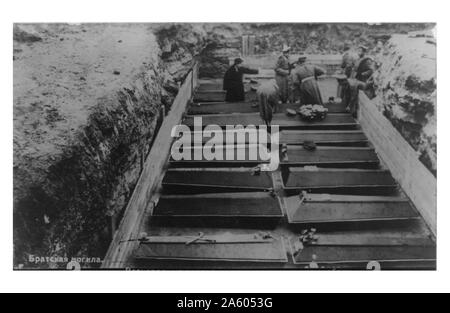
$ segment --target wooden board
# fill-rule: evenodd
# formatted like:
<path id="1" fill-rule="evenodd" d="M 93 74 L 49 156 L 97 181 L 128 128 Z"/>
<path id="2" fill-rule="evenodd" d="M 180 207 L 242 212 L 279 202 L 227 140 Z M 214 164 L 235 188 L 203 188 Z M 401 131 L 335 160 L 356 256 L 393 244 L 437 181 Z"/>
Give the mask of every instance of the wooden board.
<path id="1" fill-rule="evenodd" d="M 257 242 L 239 243 L 233 242 L 229 243 L 225 242 L 211 243 L 202 242 L 189 244 L 176 242 L 172 243 L 141 243 L 135 254 L 135 259 L 154 260 L 174 260 L 197 261 L 245 262 L 257 262 L 280 263 L 287 263 L 286 247 L 282 238 L 275 240 L 267 240 L 267 242 Z"/>
<path id="2" fill-rule="evenodd" d="M 357 197 L 353 200 L 333 200 L 327 201 L 321 200 L 300 202 L 300 197 L 296 196 L 287 198 L 285 200 L 288 219 L 290 224 L 315 223 L 357 222 L 364 221 L 388 221 L 414 219 L 419 217 L 418 214 L 412 207 L 407 199 L 387 197 Z"/>
<path id="3" fill-rule="evenodd" d="M 259 140 L 260 136 L 258 129 L 254 128 L 255 129 L 241 130 L 243 129 L 227 130 L 222 130 L 221 134 L 223 140 L 221 144 L 226 144 L 227 138 L 234 138 L 234 142 L 236 145 L 243 144 L 257 144 Z M 200 131 L 191 131 L 191 136 L 184 135 L 180 138 L 176 139 L 185 146 L 201 146 L 209 142 L 214 138 L 214 144 L 216 144 L 215 140 L 218 140 L 215 137 L 216 134 Z M 270 137 L 268 133 L 266 142 L 270 142 Z M 220 145 L 220 142 L 216 143 Z"/>
<path id="4" fill-rule="evenodd" d="M 290 169 L 290 172 L 286 173 L 283 178 L 284 186 L 285 189 L 310 190 L 319 189 L 349 187 L 359 188 L 362 187 L 395 187 L 396 183 L 389 172 L 390 171 L 378 170 L 350 170 L 344 169 L 340 170 L 326 169 L 320 169 L 316 171 L 311 171 L 300 169 Z"/>
<path id="5" fill-rule="evenodd" d="M 281 164 L 296 165 L 313 165 L 336 164 L 345 164 L 352 165 L 360 163 L 369 164 L 378 164 L 379 161 L 374 149 L 370 148 L 346 147 L 317 147 L 316 150 L 310 151 L 305 149 L 301 146 L 293 146 L 291 145 L 287 147 L 287 157 L 281 159 Z"/>
<path id="6" fill-rule="evenodd" d="M 196 186 L 203 188 L 213 187 L 222 188 L 227 188 L 249 190 L 267 190 L 273 188 L 271 173 L 263 172 L 258 176 L 253 176 L 250 169 L 244 170 L 219 169 L 209 170 L 203 168 L 201 169 L 169 169 L 166 174 L 163 181 L 163 186 L 167 187 L 171 186 L 178 187 L 181 191 L 181 187 Z"/>
<path id="7" fill-rule="evenodd" d="M 182 85 L 173 103 L 170 111 L 164 120 L 156 136 L 150 152 L 147 157 L 141 174 L 134 189 L 125 211 L 118 229 L 115 234 L 104 260 L 101 268 L 121 268 L 136 246 L 135 242 L 129 240 L 137 237 L 140 231 L 140 226 L 143 222 L 145 213 L 148 206 L 157 196 L 156 190 L 159 189 L 170 153 L 172 141 L 168 136 L 176 125 L 179 124 L 186 109 L 187 104 L 192 95 L 192 88 L 196 86 L 198 74 L 198 64 L 195 64 Z"/>
<path id="8" fill-rule="evenodd" d="M 354 263 L 375 261 L 379 262 L 432 261 L 436 259 L 436 248 L 433 241 L 425 237 L 406 238 L 396 237 L 370 236 L 328 235 L 319 235 L 318 243 L 305 246 L 301 252 L 294 254 L 294 264 L 307 264 L 313 261 L 319 264 L 323 263 L 328 264 Z M 295 247 L 295 243 L 298 239 L 291 240 L 291 247 Z"/>
<path id="9" fill-rule="evenodd" d="M 210 91 L 196 91 L 193 100 L 195 102 L 224 102 L 225 100 L 226 95 L 226 91 L 220 90 L 214 90 Z M 252 101 L 256 100 L 256 92 L 252 91 L 249 91 L 245 93 L 245 100 L 248 101 Z"/>
<path id="10" fill-rule="evenodd" d="M 303 128 L 344 127 L 354 128 L 358 125 L 352 116 L 348 114 L 329 114 L 324 120 L 320 121 L 309 122 L 301 120 L 298 116 L 291 117 L 282 113 L 274 114 L 272 125 L 278 125 L 282 128 Z M 245 114 L 240 114 L 202 115 L 202 123 L 203 127 L 210 125 L 217 125 L 221 127 L 225 127 L 228 125 L 245 125 L 243 126 L 251 125 L 258 126 L 264 124 L 259 114 L 249 113 Z M 190 127 L 194 126 L 194 116 L 188 114 L 183 123 Z"/>
<path id="11" fill-rule="evenodd" d="M 188 114 L 198 115 L 201 114 L 221 114 L 242 113 L 246 113 L 259 112 L 259 107 L 256 101 L 250 102 L 230 102 L 232 103 L 224 102 L 200 102 L 189 105 Z M 286 113 L 286 109 L 290 109 L 294 110 L 298 109 L 300 105 L 292 103 L 288 103 L 286 104 L 280 104 L 278 108 L 278 113 Z M 345 106 L 341 104 L 336 104 L 332 105 L 326 105 L 330 113 L 345 113 Z"/>
<path id="12" fill-rule="evenodd" d="M 280 143 L 285 144 L 303 144 L 304 141 L 312 141 L 319 145 L 332 145 L 349 144 L 367 143 L 367 139 L 363 132 L 358 130 L 341 131 L 323 130 L 316 130 L 310 131 L 306 130 L 300 131 L 290 130 L 286 130 L 281 132 L 280 137 Z"/>
<path id="13" fill-rule="evenodd" d="M 248 145 L 215 146 L 216 152 L 218 153 L 210 157 L 205 156 L 202 146 L 184 147 L 187 149 L 189 157 L 179 160 L 174 160 L 172 156 L 170 162 L 172 166 L 201 166 L 200 164 L 211 167 L 218 166 L 242 166 L 242 164 L 246 164 L 249 166 L 256 166 L 263 163 L 269 163 L 269 158 L 270 156 L 266 149 L 261 145 L 250 144 Z M 198 153 L 198 157 L 194 156 Z"/>
<path id="14" fill-rule="evenodd" d="M 279 218 L 283 216 L 280 206 L 278 198 L 268 193 L 263 193 L 258 192 L 254 193 L 232 193 L 193 195 L 185 196 L 162 196 L 154 212 L 153 216 L 170 216 L 174 217 L 178 216 L 207 217 L 277 217 Z"/>

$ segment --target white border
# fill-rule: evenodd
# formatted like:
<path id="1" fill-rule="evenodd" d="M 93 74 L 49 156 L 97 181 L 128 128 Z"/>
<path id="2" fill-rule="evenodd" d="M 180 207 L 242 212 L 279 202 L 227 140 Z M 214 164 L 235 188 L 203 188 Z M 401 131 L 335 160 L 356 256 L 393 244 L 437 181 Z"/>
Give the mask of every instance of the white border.
<path id="1" fill-rule="evenodd" d="M 70 2 L 45 0 L 37 1 L 16 1 L 2 3 L 1 24 L 2 47 L 0 60 L 1 64 L 2 107 L 1 122 L 1 145 L 3 152 L 0 163 L 2 168 L 0 222 L 0 290 L 10 291 L 91 292 L 106 292 L 115 291 L 134 292 L 138 291 L 155 292 L 333 292 L 337 291 L 358 292 L 400 292 L 421 291 L 428 292 L 448 290 L 449 274 L 449 211 L 446 186 L 449 162 L 439 162 L 438 183 L 438 272 L 386 272 L 376 273 L 354 272 L 267 272 L 84 272 L 80 273 L 66 272 L 12 272 L 12 69 L 12 22 L 160 22 L 164 21 L 181 22 L 374 22 L 438 22 L 438 109 L 441 120 L 438 125 L 439 138 L 443 138 L 450 130 L 445 118 L 450 118 L 450 112 L 445 90 L 450 86 L 448 77 L 449 35 L 449 20 L 444 1 L 403 1 L 379 0 L 371 2 L 363 1 L 273 1 L 261 0 L 253 1 L 231 0 L 226 1 L 198 0 L 184 1 L 180 0 L 160 1 L 103 1 L 79 0 Z M 444 140 L 439 147 L 439 160 L 450 160 L 449 149 Z"/>

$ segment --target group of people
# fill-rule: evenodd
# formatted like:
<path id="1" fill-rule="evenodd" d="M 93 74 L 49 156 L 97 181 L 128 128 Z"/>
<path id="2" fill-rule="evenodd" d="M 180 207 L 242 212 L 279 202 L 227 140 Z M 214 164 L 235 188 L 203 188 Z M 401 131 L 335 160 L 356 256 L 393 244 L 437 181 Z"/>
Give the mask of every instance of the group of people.
<path id="1" fill-rule="evenodd" d="M 318 77 L 326 73 L 325 69 L 307 62 L 307 56 L 301 54 L 297 61 L 291 64 L 289 57 L 291 48 L 285 46 L 275 66 L 275 80 L 269 80 L 262 83 L 257 91 L 257 95 L 261 116 L 267 125 L 270 125 L 273 115 L 280 103 L 294 102 L 302 104 L 316 104 L 323 105 L 323 101 L 317 81 Z M 374 70 L 374 60 L 366 55 L 368 48 L 361 45 L 356 52 L 352 52 L 350 44 L 346 42 L 341 66 L 342 74 L 335 75 L 339 84 L 339 95 L 349 112 L 356 116 L 359 90 L 366 90 L 370 95 L 373 84 L 372 77 Z M 243 66 L 242 58 L 237 58 L 225 74 L 223 88 L 226 92 L 226 102 L 238 102 L 245 101 L 245 94 L 243 80 L 243 74 L 258 74 L 258 70 L 248 68 Z"/>

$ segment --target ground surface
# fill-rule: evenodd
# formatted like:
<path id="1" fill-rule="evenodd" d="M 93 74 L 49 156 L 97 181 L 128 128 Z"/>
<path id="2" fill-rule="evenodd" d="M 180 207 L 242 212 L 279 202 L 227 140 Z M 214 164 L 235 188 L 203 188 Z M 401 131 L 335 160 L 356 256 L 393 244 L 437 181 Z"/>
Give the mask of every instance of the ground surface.
<path id="1" fill-rule="evenodd" d="M 241 34 L 256 34 L 256 53 L 278 53 L 284 43 L 292 45 L 295 52 L 318 53 L 341 53 L 342 42 L 348 39 L 354 44 L 363 43 L 378 50 L 378 42 L 388 42 L 391 33 L 411 31 L 425 25 L 380 25 L 355 24 L 343 25 L 305 24 L 300 25 L 226 24 L 161 24 L 157 25 L 141 24 L 17 24 L 14 28 L 14 94 L 14 171 L 15 231 L 16 257 L 21 263 L 28 253 L 40 253 L 46 255 L 85 255 L 94 251 L 100 257 L 108 243 L 109 215 L 118 214 L 118 219 L 133 190 L 152 139 L 159 109 L 163 106 L 169 107 L 172 97 L 177 91 L 176 82 L 181 82 L 195 59 L 201 62 L 200 74 L 206 77 L 222 77 L 230 58 L 240 54 Z M 411 143 L 419 151 L 435 151 L 435 118 L 426 114 L 420 121 L 411 119 L 406 101 L 402 106 L 388 105 L 385 110 L 391 113 L 394 122 L 406 120 L 411 127 L 402 129 L 416 130 Z M 427 92 L 421 92 L 420 99 L 429 102 Z M 419 81 L 429 81 L 427 72 Z M 387 78 L 380 77 L 380 88 Z M 394 59 L 388 56 L 386 66 Z M 402 133 L 408 138 L 410 131 Z M 422 42 L 430 38 L 419 38 Z"/>
<path id="2" fill-rule="evenodd" d="M 409 34 L 395 34 L 376 56 L 376 60 L 381 65 L 375 75 L 375 82 L 378 88 L 377 93 L 381 100 L 382 107 L 380 108 L 393 124 L 418 153 L 422 162 L 436 175 L 437 169 L 437 138 L 436 129 L 437 118 L 436 95 L 437 88 L 436 73 L 436 40 L 431 30 L 424 32 L 413 32 Z"/>
<path id="3" fill-rule="evenodd" d="M 93 107 L 97 105 L 100 98 L 112 95 L 122 87 L 128 86 L 143 64 L 143 62 L 154 63 L 157 59 L 158 47 L 153 35 L 145 25 L 61 25 L 17 26 L 21 29 L 34 33 L 43 40 L 34 42 L 14 42 L 14 165 L 22 170 L 18 180 L 31 181 L 37 180 L 33 171 L 45 171 L 65 146 L 69 145 L 76 131 L 82 126 L 86 124 Z M 20 197 L 21 185 L 16 184 L 16 197 Z"/>

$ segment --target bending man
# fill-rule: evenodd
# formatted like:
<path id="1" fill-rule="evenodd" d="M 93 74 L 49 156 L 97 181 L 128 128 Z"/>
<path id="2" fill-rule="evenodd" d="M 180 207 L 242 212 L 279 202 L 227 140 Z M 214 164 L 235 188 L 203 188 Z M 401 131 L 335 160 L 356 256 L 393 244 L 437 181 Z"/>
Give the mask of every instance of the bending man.
<path id="1" fill-rule="evenodd" d="M 305 56 L 301 56 L 298 61 L 298 65 L 295 69 L 293 73 L 294 79 L 294 84 L 299 91 L 300 101 L 302 105 L 311 104 L 316 104 L 323 105 L 322 97 L 317 82 L 317 77 L 325 74 L 325 70 L 317 66 L 310 64 L 305 64 L 307 57 Z"/>
<path id="2" fill-rule="evenodd" d="M 262 83 L 259 87 L 257 91 L 257 97 L 259 105 L 260 115 L 263 120 L 270 130 L 270 126 L 273 118 L 273 114 L 277 111 L 278 101 L 278 96 L 279 98 L 278 92 L 279 90 L 276 81 L 271 80 Z"/>

